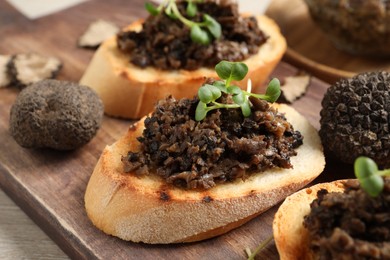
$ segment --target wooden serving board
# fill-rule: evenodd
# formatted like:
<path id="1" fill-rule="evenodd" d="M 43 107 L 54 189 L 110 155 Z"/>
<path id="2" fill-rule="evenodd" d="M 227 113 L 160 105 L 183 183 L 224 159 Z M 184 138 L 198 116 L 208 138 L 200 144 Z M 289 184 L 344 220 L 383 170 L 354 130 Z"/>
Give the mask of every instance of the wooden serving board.
<path id="1" fill-rule="evenodd" d="M 171 245 L 150 245 L 127 242 L 104 234 L 93 226 L 86 216 L 83 199 L 86 185 L 96 163 L 105 145 L 112 143 L 125 132 L 131 121 L 105 117 L 102 126 L 97 135 L 92 141 L 80 149 L 70 152 L 59 152 L 51 150 L 32 150 L 21 148 L 9 134 L 9 111 L 20 90 L 13 88 L 0 89 L 0 186 L 49 236 L 71 257 L 77 259 L 182 259 L 242 259 L 246 257 L 244 250 L 247 246 L 252 249 L 272 234 L 272 222 L 277 206 L 239 228 L 219 237 L 196 243 Z M 58 78 L 63 80 L 78 81 L 93 54 L 92 50 L 76 48 L 77 39 L 89 24 L 99 18 L 107 19 L 122 27 L 147 13 L 143 9 L 143 1 L 112 0 L 114 1 L 95 0 L 46 17 L 31 21 L 21 15 L 5 1 L 0 1 L 0 54 L 8 54 L 34 52 L 58 57 L 63 61 L 64 66 Z M 328 85 L 314 78 L 306 95 L 293 105 L 302 113 L 318 128 L 320 101 Z M 330 162 L 325 171 L 318 181 L 322 181 L 350 177 L 349 167 Z M 294 74 L 296 69 L 282 62 L 273 74 L 281 77 Z M 272 242 L 258 257 L 264 259 L 278 259 L 278 253 Z"/>

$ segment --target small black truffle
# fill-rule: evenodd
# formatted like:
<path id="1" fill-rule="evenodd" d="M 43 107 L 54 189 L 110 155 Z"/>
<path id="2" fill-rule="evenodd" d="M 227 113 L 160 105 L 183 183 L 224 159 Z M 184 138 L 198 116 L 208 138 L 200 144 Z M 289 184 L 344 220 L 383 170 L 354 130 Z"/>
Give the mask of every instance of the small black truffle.
<path id="1" fill-rule="evenodd" d="M 70 150 L 75 149 L 89 142 L 95 135 L 101 124 L 103 117 L 103 105 L 98 95 L 91 89 L 85 86 L 81 86 L 75 83 L 53 80 L 42 80 L 22 90 L 11 109 L 10 116 L 10 132 L 18 144 L 27 148 L 51 148 L 59 150 Z"/>
<path id="2" fill-rule="evenodd" d="M 350 79 L 342 79 L 334 85 L 329 88 L 322 101 L 321 120 L 320 119 L 321 128 L 319 132 L 322 142 L 325 148 L 342 161 L 349 163 L 353 163 L 356 158 L 362 155 L 370 157 L 379 165 L 385 167 L 390 167 L 390 73 L 386 72 L 368 72 L 356 76 Z"/>

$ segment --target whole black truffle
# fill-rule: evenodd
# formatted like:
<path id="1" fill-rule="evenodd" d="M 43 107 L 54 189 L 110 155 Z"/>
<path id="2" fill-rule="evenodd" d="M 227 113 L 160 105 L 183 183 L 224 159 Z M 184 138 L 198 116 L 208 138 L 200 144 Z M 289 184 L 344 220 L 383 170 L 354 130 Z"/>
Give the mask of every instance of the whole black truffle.
<path id="1" fill-rule="evenodd" d="M 53 80 L 42 80 L 24 89 L 20 93 L 11 109 L 10 116 L 10 130 L 11 134 L 19 145 L 28 148 L 51 148 L 59 150 L 69 150 L 77 148 L 89 142 L 95 135 L 101 124 L 103 116 L 103 107 L 102 102 L 96 93 L 91 89 L 85 86 L 81 86 L 75 83 Z"/>
<path id="2" fill-rule="evenodd" d="M 320 119 L 321 128 L 319 132 L 324 147 L 338 158 L 347 163 L 353 163 L 356 158 L 361 155 L 370 157 L 374 160 L 381 166 L 390 167 L 390 133 L 389 129 L 390 117 L 390 73 L 386 72 L 368 72 L 356 76 L 351 79 L 345 79 L 341 80 L 329 88 L 322 101 L 321 120 Z"/>

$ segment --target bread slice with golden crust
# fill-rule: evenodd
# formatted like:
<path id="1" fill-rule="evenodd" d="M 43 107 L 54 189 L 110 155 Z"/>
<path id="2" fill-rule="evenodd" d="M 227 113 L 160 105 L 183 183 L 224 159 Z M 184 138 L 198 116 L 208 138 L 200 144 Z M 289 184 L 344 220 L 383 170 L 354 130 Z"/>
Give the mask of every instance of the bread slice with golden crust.
<path id="1" fill-rule="evenodd" d="M 128 151 L 138 151 L 140 147 L 136 137 L 141 136 L 144 126 L 143 119 L 129 129 L 127 133 L 114 144 L 105 148 L 96 166 L 88 184 L 85 195 L 85 205 L 87 213 L 94 225 L 108 234 L 113 235 L 125 240 L 130 240 L 135 242 L 156 243 L 160 244 L 197 241 L 216 236 L 224 233 L 243 224 L 276 204 L 295 191 L 303 187 L 310 182 L 322 172 L 325 162 L 320 140 L 316 130 L 304 117 L 291 107 L 284 105 L 277 105 L 279 111 L 286 114 L 287 119 L 304 137 L 303 145 L 297 149 L 298 155 L 291 158 L 293 169 L 285 169 L 277 168 L 261 173 L 254 174 L 245 180 L 239 179 L 230 183 L 219 184 L 209 190 L 186 190 L 166 184 L 161 178 L 156 175 L 137 176 L 130 173 L 124 173 L 121 157 L 127 155 Z"/>
<path id="2" fill-rule="evenodd" d="M 121 52 L 117 47 L 115 37 L 104 42 L 96 52 L 80 81 L 80 84 L 88 86 L 97 91 L 101 98 L 104 104 L 106 114 L 119 117 L 128 118 L 139 118 L 151 112 L 154 106 L 157 101 L 165 98 L 170 94 L 177 99 L 185 97 L 191 98 L 196 94 L 199 87 L 203 83 L 205 78 L 218 78 L 214 68 L 202 68 L 191 71 L 185 70 L 165 71 L 149 67 L 143 69 L 132 64 L 128 55 Z M 264 16 L 257 17 L 260 28 L 261 28 L 269 38 L 265 44 L 261 46 L 258 53 L 243 61 L 250 69 L 245 80 L 234 83 L 246 89 L 247 79 L 251 79 L 254 87 L 260 86 L 266 81 L 273 70 L 282 57 L 286 49 L 286 42 L 275 22 L 269 18 Z M 129 25 L 126 30 L 130 30 L 139 31 L 142 27 L 142 20 L 139 20 Z M 254 88 L 254 92 L 259 91 Z"/>
<path id="3" fill-rule="evenodd" d="M 273 223 L 273 233 L 276 246 L 281 260 L 304 260 L 315 259 L 312 254 L 311 250 L 309 249 L 308 232 L 303 226 L 304 216 L 310 214 L 310 205 L 313 200 L 317 198 L 317 192 L 322 189 L 326 189 L 329 192 L 344 192 L 344 184 L 345 180 L 339 180 L 334 182 L 318 184 L 301 190 L 286 198 L 286 199 L 282 204 L 275 215 Z"/>

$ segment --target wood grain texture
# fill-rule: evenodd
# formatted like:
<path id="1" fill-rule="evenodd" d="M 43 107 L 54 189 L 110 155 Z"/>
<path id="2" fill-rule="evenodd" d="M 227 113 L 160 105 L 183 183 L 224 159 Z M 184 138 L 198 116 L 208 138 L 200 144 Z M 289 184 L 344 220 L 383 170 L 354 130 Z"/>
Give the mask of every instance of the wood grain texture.
<path id="1" fill-rule="evenodd" d="M 0 190 L 0 259 L 4 260 L 21 259 L 69 259 L 49 237 L 25 214 L 21 210 L 14 202 L 10 200 L 4 192 Z"/>
<path id="2" fill-rule="evenodd" d="M 312 61 L 332 68 L 356 73 L 358 72 L 384 70 L 390 70 L 390 60 L 386 59 L 364 58 L 351 55 L 336 49 L 327 38 L 325 34 L 313 21 L 310 16 L 307 8 L 303 0 L 273 0 L 267 11 L 267 15 L 274 19 L 280 26 L 290 48 L 300 54 L 304 57 Z"/>
<path id="3" fill-rule="evenodd" d="M 76 151 L 68 152 L 60 152 L 49 150 L 31 150 L 20 148 L 12 138 L 8 130 L 9 110 L 18 93 L 17 88 L 0 89 L 0 141 L 2 145 L 0 151 L 0 187 L 73 259 L 193 259 L 245 259 L 244 248 L 255 248 L 259 242 L 269 237 L 272 233 L 271 224 L 277 206 L 241 227 L 222 236 L 202 242 L 164 246 L 139 244 L 122 241 L 104 234 L 92 226 L 85 213 L 83 198 L 88 179 L 105 145 L 112 143 L 125 132 L 131 121 L 105 117 L 102 126 L 97 135 L 91 142 Z M 0 45 L 0 54 L 10 54 L 24 52 L 35 52 L 60 58 L 65 65 L 58 78 L 64 80 L 78 81 L 94 52 L 76 47 L 76 42 L 89 23 L 99 18 L 106 19 L 123 26 L 146 14 L 141 0 L 128 1 L 124 0 L 116 0 L 110 1 L 94 0 L 53 15 L 29 21 L 4 1 L 0 1 L 0 34 L 2 38 Z M 320 101 L 328 85 L 318 80 L 314 79 L 306 95 L 293 105 L 318 128 Z M 329 180 L 348 177 L 350 173 L 336 163 L 330 162 L 321 180 Z M 282 62 L 275 71 L 274 76 L 282 77 L 294 74 L 296 69 Z M 271 242 L 259 256 L 259 259 L 278 259 L 276 247 Z"/>

